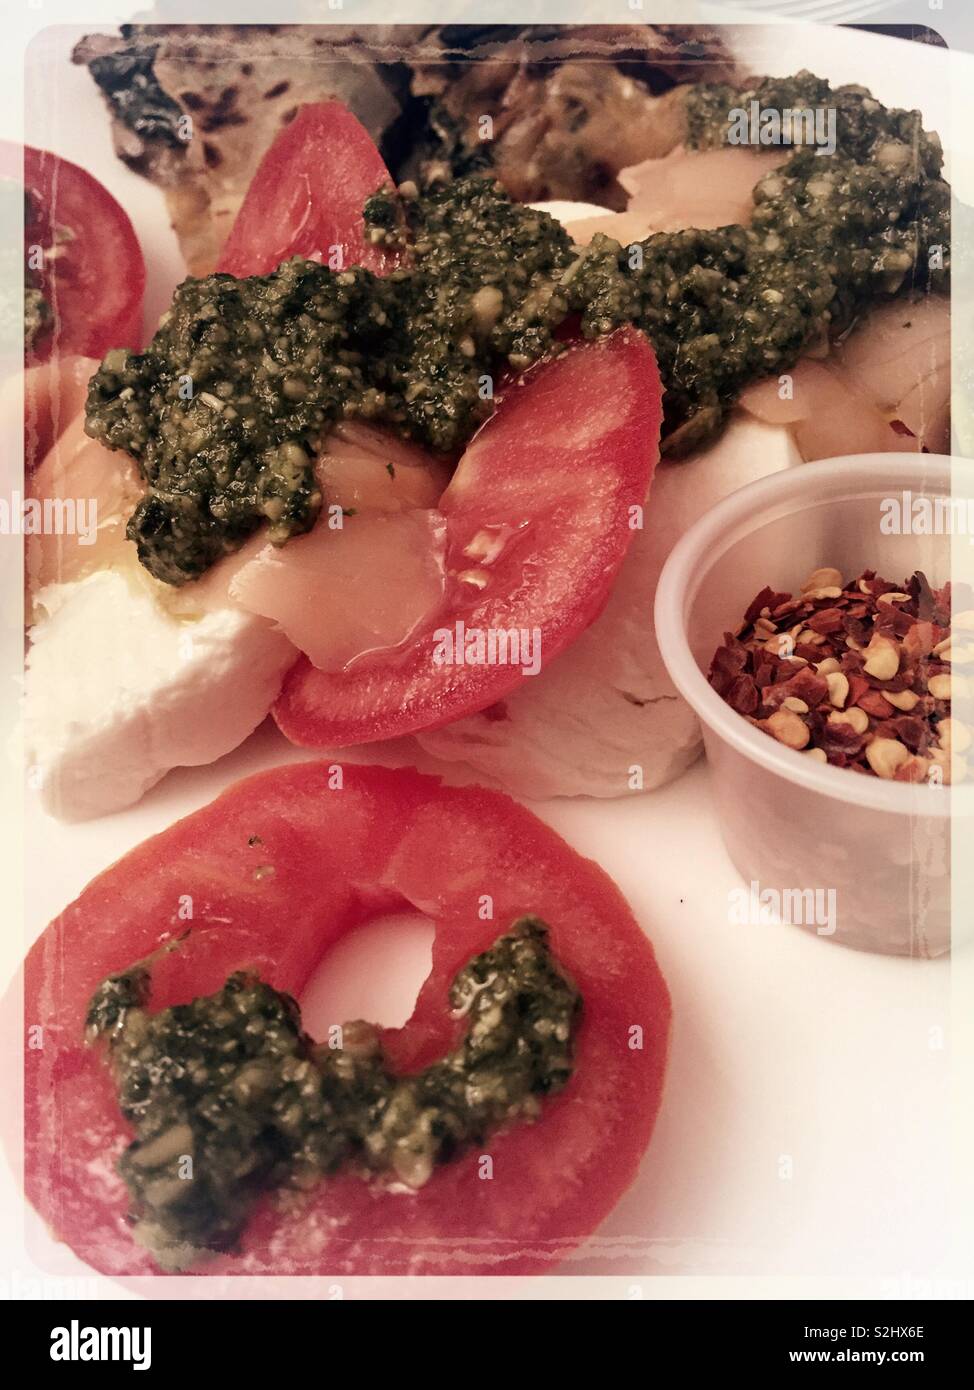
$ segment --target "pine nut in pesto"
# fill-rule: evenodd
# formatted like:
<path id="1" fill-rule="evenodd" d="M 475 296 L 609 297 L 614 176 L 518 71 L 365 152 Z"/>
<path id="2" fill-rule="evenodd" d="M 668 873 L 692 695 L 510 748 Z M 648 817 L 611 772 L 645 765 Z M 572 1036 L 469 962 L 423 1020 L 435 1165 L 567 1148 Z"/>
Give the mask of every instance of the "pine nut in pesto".
<path id="1" fill-rule="evenodd" d="M 303 1192 L 346 1166 L 367 1179 L 421 1188 L 438 1165 L 504 1127 L 537 1119 L 545 1097 L 563 1090 L 573 1073 L 573 1039 L 581 1008 L 581 996 L 551 955 L 543 922 L 526 916 L 455 976 L 449 1000 L 464 1036 L 452 1052 L 420 1073 L 399 1078 L 387 1069 L 377 1028 L 359 1021 L 342 1025 L 340 1047 L 314 1043 L 303 1031 L 297 1003 L 250 974 L 233 974 L 218 992 L 153 1014 L 147 1011 L 152 971 L 144 963 L 105 981 L 92 997 L 87 1020 L 88 1041 L 105 1043 L 122 1113 L 137 1133 L 118 1165 L 130 1195 L 134 1235 L 163 1269 L 185 1269 L 207 1254 L 232 1248 L 259 1196 L 269 1190 Z"/>
<path id="2" fill-rule="evenodd" d="M 697 149 L 724 144 L 731 112 L 755 100 L 767 108 L 828 106 L 836 111 L 836 150 L 830 155 L 803 146 L 756 184 L 751 224 L 656 234 L 628 248 L 601 234 L 580 250 L 552 218 L 512 201 L 490 180 L 476 174 L 402 194 L 402 216 L 388 192 L 372 196 L 363 211 L 373 242 L 406 248 L 410 265 L 381 279 L 358 267 L 339 271 L 296 258 L 267 276 L 239 279 L 219 274 L 183 283 L 146 353 L 112 352 L 91 380 L 87 411 L 88 434 L 138 461 L 147 489 L 127 527 L 145 567 L 169 584 L 195 579 L 264 523 L 277 544 L 312 527 L 323 503 L 312 468 L 314 453 L 333 422 L 353 415 L 373 420 L 448 456 L 460 450 L 491 409 L 491 383 L 507 368 L 519 371 L 560 348 L 556 330 L 575 317 L 587 339 L 632 322 L 646 332 L 656 352 L 665 389 L 664 452 L 676 457 L 712 439 L 741 390 L 758 378 L 789 370 L 806 353 L 823 353 L 876 303 L 902 291 L 947 289 L 950 187 L 941 179 L 942 153 L 937 136 L 923 132 L 920 114 L 884 108 L 861 86 L 836 87 L 804 72 L 739 92 L 723 84 L 692 87 L 687 97 L 688 144 Z"/>

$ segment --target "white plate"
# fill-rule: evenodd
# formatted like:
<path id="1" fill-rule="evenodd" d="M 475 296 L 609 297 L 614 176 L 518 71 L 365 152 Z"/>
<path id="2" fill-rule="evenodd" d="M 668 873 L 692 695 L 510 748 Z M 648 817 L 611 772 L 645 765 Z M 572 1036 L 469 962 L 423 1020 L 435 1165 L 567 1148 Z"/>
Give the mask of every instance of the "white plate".
<path id="1" fill-rule="evenodd" d="M 570 1263 L 565 1273 L 929 1275 L 943 1266 L 949 1232 L 942 1197 L 946 1166 L 948 967 L 944 962 L 914 962 L 856 954 L 786 926 L 730 926 L 727 897 L 739 884 L 718 835 L 709 799 L 707 769 L 701 764 L 665 790 L 624 802 L 550 802 L 533 808 L 581 851 L 599 861 L 618 882 L 653 941 L 673 995 L 674 1037 L 665 1098 L 656 1133 L 638 1179 L 595 1240 Z M 28 810 L 28 930 L 31 937 L 101 869 L 143 838 L 203 804 L 242 773 L 304 756 L 267 724 L 239 750 L 211 767 L 173 772 L 133 810 L 91 823 L 66 827 L 44 816 L 32 798 Z M 148 323 L 156 320 L 180 274 L 179 254 L 157 191 L 125 169 L 112 153 L 107 116 L 88 73 L 67 63 L 74 31 L 50 30 L 33 52 L 51 74 L 28 87 L 28 140 L 72 158 L 100 177 L 132 214 L 149 266 Z M 943 52 L 859 33 L 802 26 L 750 35 L 745 60 L 750 71 L 794 72 L 804 66 L 838 81 L 862 81 L 886 102 L 921 108 L 929 125 L 946 132 L 949 96 Z M 423 972 L 423 936 L 396 944 L 395 989 L 384 998 L 348 1000 L 355 1011 L 372 1004 L 385 1022 L 407 1012 Z M 30 1216 L 31 1252 L 37 1270 L 81 1275 L 85 1267 L 49 1240 Z M 351 946 L 331 992 L 343 992 L 358 958 Z M 22 1213 L 22 1200 L 8 1190 L 3 1204 Z"/>

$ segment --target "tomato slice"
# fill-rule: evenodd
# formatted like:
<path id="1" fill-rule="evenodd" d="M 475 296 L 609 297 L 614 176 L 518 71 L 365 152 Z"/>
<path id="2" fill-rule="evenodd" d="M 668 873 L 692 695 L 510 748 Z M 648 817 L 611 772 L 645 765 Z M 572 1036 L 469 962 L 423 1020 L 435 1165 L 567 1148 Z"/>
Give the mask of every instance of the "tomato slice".
<path id="1" fill-rule="evenodd" d="M 399 258 L 368 240 L 363 215 L 364 202 L 380 189 L 393 187 L 391 178 L 368 132 L 342 103 L 332 100 L 304 106 L 275 140 L 258 167 L 232 227 L 217 268 L 238 276 L 267 274 L 288 257 L 298 255 L 340 268 L 358 264 L 377 273 L 389 272 Z"/>
<path id="2" fill-rule="evenodd" d="M 623 329 L 538 366 L 502 395 L 495 413 L 469 444 L 438 506 L 447 523 L 447 600 L 434 621 L 381 661 L 364 659 L 342 672 L 322 672 L 302 658 L 289 673 L 273 714 L 288 739 L 309 747 L 341 747 L 435 728 L 495 703 L 557 656 L 601 611 L 632 538 L 658 456 L 661 388 L 653 350 L 640 331 Z"/>
<path id="3" fill-rule="evenodd" d="M 125 968 L 186 929 L 185 904 L 192 902 L 191 933 L 154 969 L 152 1007 L 164 1007 L 217 989 L 237 968 L 255 968 L 273 987 L 299 996 L 328 947 L 376 913 L 411 906 L 435 924 L 431 970 L 407 1025 L 382 1033 L 391 1065 L 402 1073 L 424 1067 L 453 1046 L 463 1025 L 449 1014 L 448 987 L 457 972 L 527 912 L 549 923 L 551 949 L 584 997 L 573 1075 L 565 1090 L 543 1103 L 539 1119 L 491 1136 L 484 1147 L 493 1160 L 493 1179 L 481 1180 L 475 1151 L 437 1168 L 425 1186 L 413 1193 L 391 1192 L 347 1174 L 322 1181 L 297 1210 L 267 1198 L 257 1207 L 236 1251 L 197 1265 L 199 1274 L 524 1274 L 544 1269 L 562 1258 L 599 1224 L 633 1179 L 659 1108 L 669 1032 L 670 998 L 649 944 L 610 878 L 509 797 L 480 788 L 450 788 L 412 771 L 346 767 L 337 788 L 334 764 L 308 763 L 255 775 L 139 847 L 101 875 L 45 931 L 26 960 L 26 1022 L 43 1029 L 44 1046 L 26 1052 L 26 1182 L 29 1199 L 78 1255 L 106 1274 L 157 1273 L 149 1255 L 134 1244 L 126 1221 L 127 1195 L 114 1163 L 129 1140 L 104 1060 L 81 1041 L 89 996 L 104 977 Z"/>
<path id="4" fill-rule="evenodd" d="M 76 355 L 99 359 L 112 347 L 140 347 L 145 268 L 137 237 L 126 213 L 104 186 L 84 169 L 49 152 L 27 147 L 22 151 L 6 144 L 0 154 L 0 176 L 23 183 L 27 197 L 25 213 L 25 258 L 53 315 L 53 328 L 40 334 L 26 356 L 30 363 L 47 361 L 51 356 Z"/>

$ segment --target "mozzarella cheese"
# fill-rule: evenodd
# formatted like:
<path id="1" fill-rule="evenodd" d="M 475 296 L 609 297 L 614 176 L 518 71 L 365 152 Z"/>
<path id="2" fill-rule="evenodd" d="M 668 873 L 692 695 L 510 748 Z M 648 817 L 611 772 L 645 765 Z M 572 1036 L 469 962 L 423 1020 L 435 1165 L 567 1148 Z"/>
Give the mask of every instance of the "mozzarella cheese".
<path id="1" fill-rule="evenodd" d="M 25 739 L 29 764 L 46 810 L 62 819 L 80 819 L 117 811 L 135 802 L 172 767 L 209 763 L 237 746 L 264 719 L 297 652 L 267 620 L 228 606 L 187 618 L 171 614 L 150 587 L 128 572 L 102 569 L 74 582 L 47 586 L 34 600 L 41 615 L 32 630 L 25 680 Z"/>

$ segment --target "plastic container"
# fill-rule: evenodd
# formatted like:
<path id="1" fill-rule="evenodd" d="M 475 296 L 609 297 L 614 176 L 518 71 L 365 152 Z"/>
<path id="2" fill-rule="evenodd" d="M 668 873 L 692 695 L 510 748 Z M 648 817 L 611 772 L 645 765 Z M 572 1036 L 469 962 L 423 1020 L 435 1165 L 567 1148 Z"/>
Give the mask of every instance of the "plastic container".
<path id="1" fill-rule="evenodd" d="M 759 903 L 825 938 L 872 951 L 934 957 L 950 949 L 950 873 L 951 817 L 973 817 L 973 787 L 897 783 L 816 762 L 777 743 L 726 704 L 705 679 L 713 654 L 727 632 L 736 632 L 749 603 L 765 584 L 793 593 L 818 566 L 836 566 L 847 579 L 870 567 L 897 584 L 920 568 L 936 588 L 951 577 L 951 535 L 904 534 L 891 528 L 889 499 L 950 497 L 952 473 L 955 492 L 974 498 L 974 465 L 931 454 L 850 455 L 777 473 L 737 491 L 704 515 L 676 545 L 663 570 L 657 590 L 655 621 L 660 651 L 673 682 L 700 719 L 721 829 L 732 860 Z"/>

